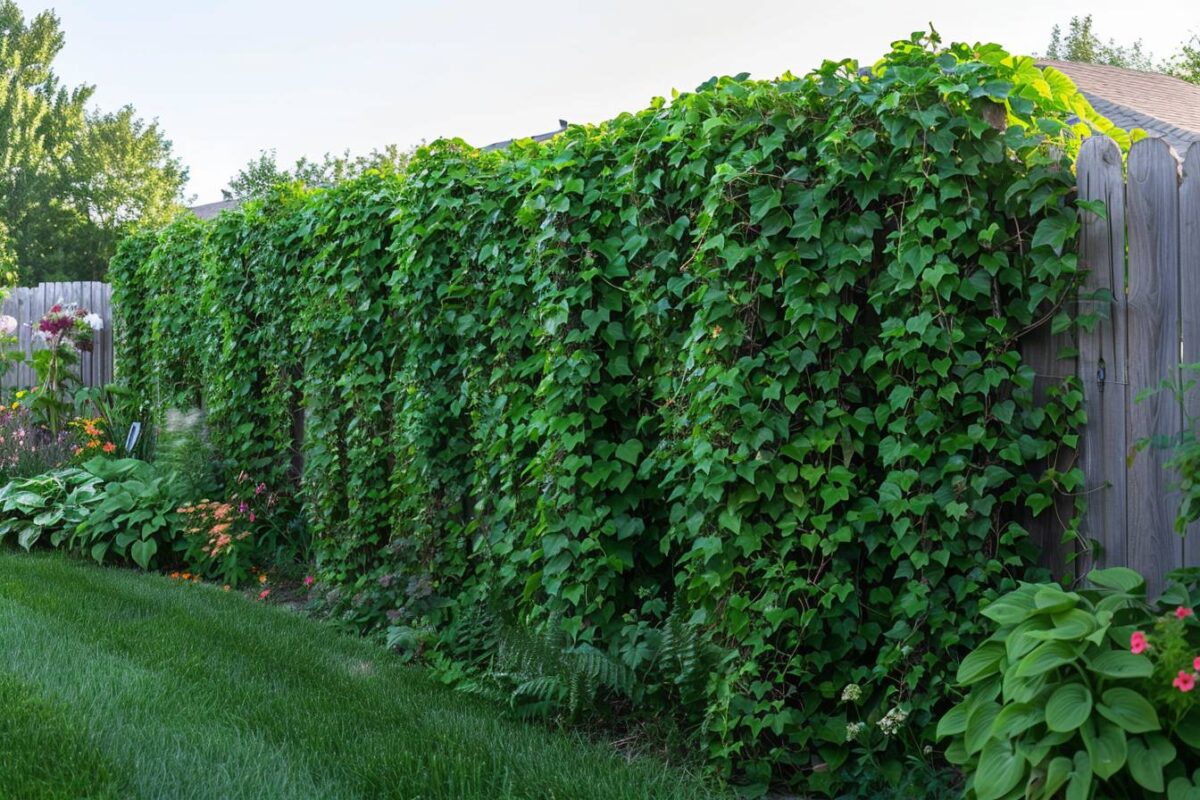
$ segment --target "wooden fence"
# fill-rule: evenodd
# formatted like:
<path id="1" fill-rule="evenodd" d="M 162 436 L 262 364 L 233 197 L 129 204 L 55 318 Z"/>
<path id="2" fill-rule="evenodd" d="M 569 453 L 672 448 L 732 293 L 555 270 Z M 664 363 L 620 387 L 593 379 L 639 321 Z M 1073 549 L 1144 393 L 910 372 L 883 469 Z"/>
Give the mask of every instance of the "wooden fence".
<path id="1" fill-rule="evenodd" d="M 1181 398 L 1163 391 L 1138 401 L 1139 394 L 1181 374 L 1180 365 L 1200 362 L 1200 144 L 1193 144 L 1183 165 L 1163 139 L 1145 139 L 1132 145 L 1125 170 L 1117 145 L 1104 137 L 1086 140 L 1076 163 L 1079 199 L 1104 202 L 1106 216 L 1084 211 L 1079 256 L 1088 278 L 1079 298 L 1080 312 L 1099 311 L 1100 322 L 1093 330 L 1075 332 L 1072 339 L 1044 334 L 1027 345 L 1025 353 L 1044 385 L 1063 375 L 1077 374 L 1082 382 L 1088 419 L 1076 455 L 1085 475 L 1086 508 L 1076 564 L 1066 567 L 1067 548 L 1060 544 L 1062 526 L 1045 516 L 1033 526 L 1051 568 L 1080 575 L 1093 566 L 1131 566 L 1146 575 L 1151 592 L 1161 589 L 1165 573 L 1180 566 L 1200 566 L 1200 525 L 1194 525 L 1185 539 L 1172 528 L 1179 504 L 1173 476 L 1163 468 L 1170 452 L 1152 446 L 1135 453 L 1139 440 L 1178 435 L 1187 416 L 1200 417 L 1200 389 Z M 1059 499 L 1059 519 L 1069 516 L 1072 498 Z M 1074 346 L 1074 356 L 1058 358 Z"/>
<path id="2" fill-rule="evenodd" d="M 55 304 L 75 302 L 100 315 L 104 322 L 104 328 L 96 333 L 92 352 L 81 355 L 81 370 L 83 385 L 100 386 L 111 382 L 113 374 L 113 349 L 111 305 L 111 286 L 98 282 L 56 282 L 14 289 L 0 308 L 0 314 L 12 316 L 18 323 L 18 345 L 27 357 L 35 345 L 32 340 L 32 333 L 41 317 Z M 12 366 L 0 382 L 4 388 L 27 387 L 35 384 L 36 376 L 27 364 Z"/>

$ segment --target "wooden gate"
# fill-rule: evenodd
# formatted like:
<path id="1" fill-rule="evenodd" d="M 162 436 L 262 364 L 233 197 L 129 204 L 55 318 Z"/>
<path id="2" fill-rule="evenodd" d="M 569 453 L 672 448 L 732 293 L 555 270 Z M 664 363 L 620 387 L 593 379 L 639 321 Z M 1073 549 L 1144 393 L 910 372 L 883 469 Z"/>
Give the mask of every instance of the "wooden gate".
<path id="1" fill-rule="evenodd" d="M 1129 566 L 1146 574 L 1151 591 L 1161 588 L 1164 574 L 1183 565 L 1200 566 L 1200 525 L 1194 525 L 1186 538 L 1173 531 L 1179 496 L 1172 489 L 1174 477 L 1163 468 L 1170 451 L 1152 446 L 1135 453 L 1138 441 L 1178 436 L 1187 417 L 1200 417 L 1200 386 L 1180 399 L 1167 390 L 1137 399 L 1165 381 L 1181 379 L 1181 364 L 1200 363 L 1200 144 L 1193 145 L 1182 164 L 1163 139 L 1145 139 L 1132 145 L 1125 171 L 1119 148 L 1104 136 L 1086 140 L 1076 163 L 1079 199 L 1104 202 L 1106 215 L 1083 212 L 1079 257 L 1088 277 L 1080 298 L 1080 311 L 1099 311 L 1100 322 L 1091 330 L 1076 333 L 1076 353 L 1061 359 L 1062 338 L 1044 336 L 1030 342 L 1025 354 L 1040 375 L 1077 374 L 1082 381 L 1088 422 L 1079 441 L 1078 458 L 1085 475 L 1087 509 L 1081 529 L 1080 563 L 1070 571 L 1080 575 L 1092 566 Z M 1052 566 L 1061 567 L 1064 560 L 1053 520 L 1044 518 L 1035 526 Z"/>

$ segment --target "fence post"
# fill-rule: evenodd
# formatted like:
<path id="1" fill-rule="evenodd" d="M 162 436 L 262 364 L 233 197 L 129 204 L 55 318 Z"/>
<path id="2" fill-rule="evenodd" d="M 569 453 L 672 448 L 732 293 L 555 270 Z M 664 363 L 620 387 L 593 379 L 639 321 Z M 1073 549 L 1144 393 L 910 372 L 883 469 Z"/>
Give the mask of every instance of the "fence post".
<path id="1" fill-rule="evenodd" d="M 1174 436 L 1182 428 L 1182 408 L 1170 392 L 1159 393 L 1138 403 L 1134 400 L 1141 391 L 1158 387 L 1164 379 L 1178 379 L 1180 355 L 1179 192 L 1177 160 L 1165 140 L 1148 138 L 1133 144 L 1128 159 L 1127 213 L 1128 217 L 1128 339 L 1129 379 L 1127 389 L 1129 446 L 1145 438 Z M 1162 590 L 1165 573 L 1182 565 L 1183 544 L 1173 529 L 1177 497 L 1168 491 L 1169 479 L 1163 465 L 1169 456 L 1163 447 L 1149 447 L 1132 459 L 1128 470 L 1127 565 L 1145 574 L 1150 595 Z"/>
<path id="2" fill-rule="evenodd" d="M 1126 214 L 1123 157 L 1116 143 L 1106 137 L 1094 136 L 1083 142 L 1077 163 L 1078 199 L 1104 203 L 1104 217 L 1084 210 L 1080 238 L 1080 264 L 1087 273 L 1080 297 L 1080 314 L 1094 314 L 1099 318 L 1091 330 L 1079 330 L 1079 376 L 1082 386 L 1087 422 L 1080 437 L 1080 465 L 1085 475 L 1086 509 L 1080 530 L 1085 544 L 1095 543 L 1081 553 L 1080 576 L 1094 566 L 1125 564 L 1127 502 L 1125 477 L 1128 362 L 1126 339 L 1127 308 L 1126 285 Z"/>
<path id="3" fill-rule="evenodd" d="M 1182 360 L 1185 364 L 1200 364 L 1200 142 L 1192 144 L 1186 155 L 1180 189 L 1180 277 Z M 1200 521 L 1189 526 L 1184 542 L 1184 566 L 1200 565 Z M 1190 371 L 1184 374 L 1185 380 L 1197 380 L 1198 386 L 1185 394 L 1184 403 L 1185 419 L 1200 419 L 1200 372 Z"/>

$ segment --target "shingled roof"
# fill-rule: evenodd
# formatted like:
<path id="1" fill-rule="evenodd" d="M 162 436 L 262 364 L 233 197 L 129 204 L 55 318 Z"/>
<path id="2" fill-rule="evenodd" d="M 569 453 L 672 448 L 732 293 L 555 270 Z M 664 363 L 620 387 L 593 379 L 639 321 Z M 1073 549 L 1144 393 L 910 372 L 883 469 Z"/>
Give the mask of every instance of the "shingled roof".
<path id="1" fill-rule="evenodd" d="M 568 124 L 565 120 L 559 119 L 559 125 L 560 127 L 556 130 L 523 138 L 531 139 L 536 142 L 541 142 L 549 140 L 566 129 Z M 492 151 L 506 148 L 518 139 L 509 139 L 482 146 L 482 151 Z"/>
<path id="2" fill-rule="evenodd" d="M 187 209 L 201 219 L 209 219 L 217 217 L 222 211 L 229 210 L 234 210 L 241 206 L 243 201 L 239 199 L 230 199 L 191 207 Z"/>
<path id="3" fill-rule="evenodd" d="M 1098 112 L 1120 127 L 1129 130 L 1136 128 L 1144 129 L 1150 136 L 1164 138 L 1180 156 L 1185 155 L 1190 145 L 1200 141 L 1200 87 L 1171 76 L 1104 65 L 1044 59 L 1038 61 L 1039 66 L 1049 66 L 1067 74 Z"/>

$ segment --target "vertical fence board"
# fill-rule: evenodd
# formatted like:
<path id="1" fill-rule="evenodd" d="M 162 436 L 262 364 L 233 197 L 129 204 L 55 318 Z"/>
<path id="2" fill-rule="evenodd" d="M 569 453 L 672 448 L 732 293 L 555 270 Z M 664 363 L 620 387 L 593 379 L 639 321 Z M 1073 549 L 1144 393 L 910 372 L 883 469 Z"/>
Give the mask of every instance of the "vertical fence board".
<path id="1" fill-rule="evenodd" d="M 1168 437 L 1178 433 L 1182 422 L 1181 408 L 1171 393 L 1160 393 L 1135 403 L 1137 394 L 1179 374 L 1179 208 L 1178 163 L 1165 140 L 1147 138 L 1134 144 L 1129 155 L 1127 198 L 1129 268 L 1128 319 L 1129 381 L 1127 389 L 1129 444 L 1151 437 Z M 1136 456 L 1129 467 L 1127 496 L 1137 500 L 1128 506 L 1128 565 L 1146 574 L 1148 591 L 1155 594 L 1163 588 L 1163 574 L 1182 565 L 1183 547 L 1172 526 L 1177 498 L 1169 489 L 1164 466 L 1168 451 L 1151 446 Z"/>
<path id="2" fill-rule="evenodd" d="M 1122 155 L 1116 144 L 1106 137 L 1091 137 L 1083 144 L 1077 164 L 1079 199 L 1105 203 L 1105 217 L 1083 211 L 1080 245 L 1081 266 L 1088 272 L 1081 294 L 1080 313 L 1095 313 L 1101 318 L 1090 331 L 1079 331 L 1079 370 L 1088 422 L 1080 438 L 1080 465 L 1084 473 L 1087 510 L 1080 530 L 1085 542 L 1095 542 L 1096 551 L 1082 552 L 1078 572 L 1083 575 L 1092 567 L 1126 563 L 1126 502 L 1125 460 L 1127 451 L 1125 387 L 1128 383 L 1128 361 L 1126 344 L 1125 217 L 1125 185 Z M 1098 293 L 1111 294 L 1110 302 L 1101 302 Z"/>
<path id="3" fill-rule="evenodd" d="M 1180 189 L 1180 256 L 1182 363 L 1187 364 L 1200 364 L 1200 142 L 1192 144 L 1186 155 Z M 1186 420 L 1200 420 L 1200 371 L 1186 371 L 1183 376 L 1185 381 L 1196 380 L 1197 386 L 1184 394 L 1184 412 Z M 1184 566 L 1200 566 L 1200 521 L 1189 526 L 1184 542 Z"/>
<path id="4" fill-rule="evenodd" d="M 47 282 L 34 287 L 18 287 L 13 290 L 0 309 L 0 313 L 12 316 L 18 323 L 16 347 L 28 358 L 35 347 L 32 334 L 41 317 L 57 302 L 78 303 L 101 316 L 105 326 L 95 337 L 93 353 L 83 353 L 80 360 L 80 374 L 84 386 L 99 386 L 111 381 L 113 353 L 112 346 L 111 289 L 106 283 L 89 282 Z M 31 387 L 36 384 L 36 375 L 26 363 L 12 366 L 0 381 L 0 386 L 7 388 Z"/>

